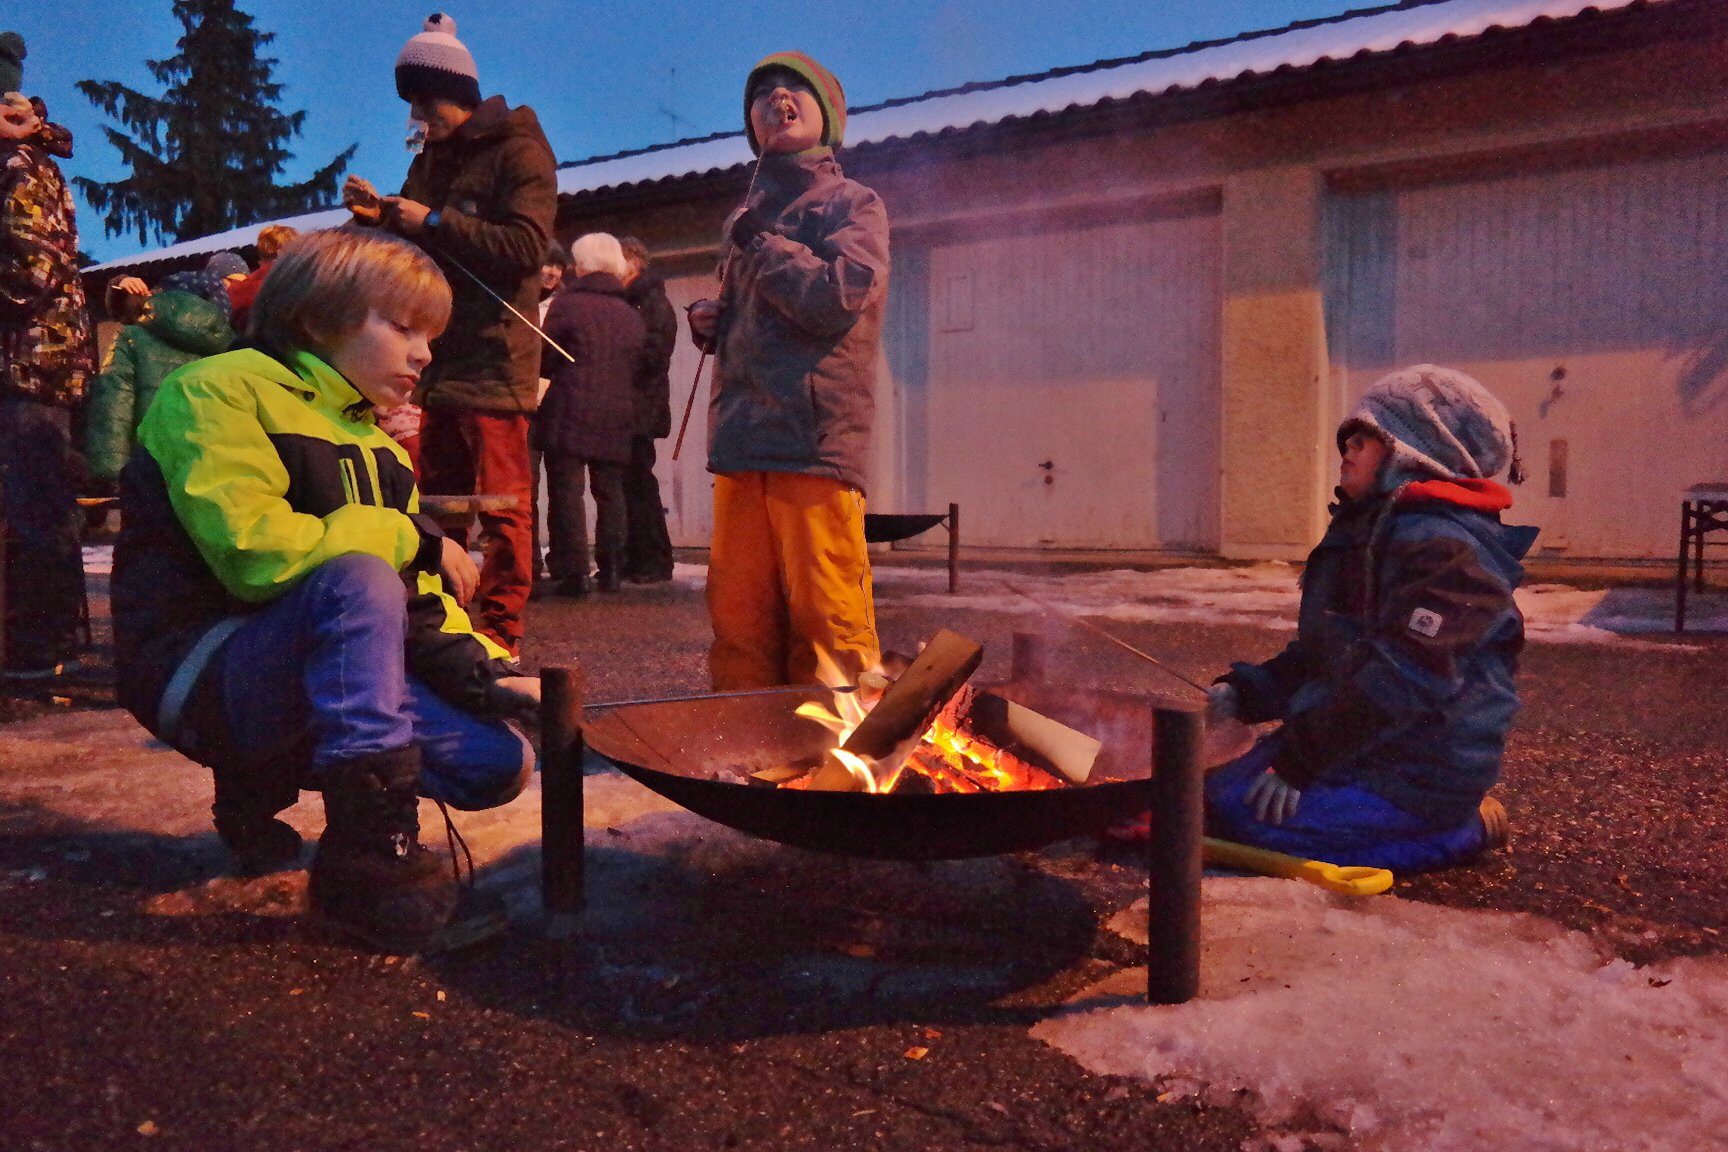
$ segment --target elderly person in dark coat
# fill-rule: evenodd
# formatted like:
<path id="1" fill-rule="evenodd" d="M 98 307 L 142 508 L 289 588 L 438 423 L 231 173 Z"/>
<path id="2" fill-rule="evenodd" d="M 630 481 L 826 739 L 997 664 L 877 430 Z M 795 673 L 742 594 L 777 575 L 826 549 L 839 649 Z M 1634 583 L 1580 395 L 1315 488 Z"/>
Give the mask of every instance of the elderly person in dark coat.
<path id="1" fill-rule="evenodd" d="M 600 591 L 616 591 L 621 583 L 626 524 L 623 479 L 636 427 L 635 385 L 644 354 L 645 326 L 637 311 L 626 301 L 624 283 L 628 270 L 618 239 L 606 233 L 582 235 L 570 249 L 572 279 L 567 279 L 545 316 L 546 336 L 570 354 L 569 360 L 548 348 L 542 370 L 551 381 L 534 424 L 535 445 L 544 453 L 548 490 L 549 567 L 559 595 L 582 596 L 590 590 L 590 554 L 583 501 L 584 473 L 597 505 L 594 558 Z"/>

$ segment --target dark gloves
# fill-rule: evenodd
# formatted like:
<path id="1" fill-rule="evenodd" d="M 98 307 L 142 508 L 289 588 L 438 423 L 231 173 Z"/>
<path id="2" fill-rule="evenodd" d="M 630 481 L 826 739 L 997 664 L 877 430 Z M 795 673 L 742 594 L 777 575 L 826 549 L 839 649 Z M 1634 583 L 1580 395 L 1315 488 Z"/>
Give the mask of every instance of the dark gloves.
<path id="1" fill-rule="evenodd" d="M 740 251 L 748 249 L 753 241 L 760 235 L 771 230 L 772 219 L 757 209 L 753 208 L 742 213 L 733 224 L 728 235 L 731 241 Z"/>

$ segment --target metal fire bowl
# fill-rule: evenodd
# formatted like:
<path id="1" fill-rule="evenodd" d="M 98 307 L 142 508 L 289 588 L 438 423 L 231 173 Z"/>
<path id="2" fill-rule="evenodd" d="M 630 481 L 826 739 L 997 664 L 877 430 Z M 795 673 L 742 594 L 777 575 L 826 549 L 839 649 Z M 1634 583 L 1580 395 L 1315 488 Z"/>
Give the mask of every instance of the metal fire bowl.
<path id="1" fill-rule="evenodd" d="M 1152 708 L 1166 703 L 1149 697 L 1093 693 L 1021 691 L 1011 685 L 990 688 L 1105 742 L 1087 783 L 1057 790 L 935 795 L 881 795 L 780 789 L 749 780 L 751 773 L 778 766 L 818 764 L 834 742 L 828 730 L 793 713 L 803 701 L 831 704 L 828 692 L 657 703 L 590 712 L 582 724 L 587 744 L 629 776 L 690 811 L 758 838 L 835 855 L 896 860 L 956 859 L 1032 849 L 1077 836 L 1095 833 L 1150 806 Z M 1221 739 L 1208 738 L 1202 760 L 1216 764 L 1246 745 L 1246 728 Z"/>

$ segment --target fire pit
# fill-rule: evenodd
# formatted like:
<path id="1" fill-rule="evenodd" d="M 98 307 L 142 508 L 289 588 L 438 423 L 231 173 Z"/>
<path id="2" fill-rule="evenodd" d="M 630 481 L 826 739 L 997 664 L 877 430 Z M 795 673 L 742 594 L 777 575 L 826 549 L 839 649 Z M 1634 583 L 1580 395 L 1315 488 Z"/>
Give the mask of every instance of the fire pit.
<path id="1" fill-rule="evenodd" d="M 1042 681 L 1037 637 L 1016 635 L 1012 681 L 991 690 L 996 698 L 1018 701 L 1104 740 L 1084 781 L 1044 790 L 983 791 L 966 794 L 883 794 L 773 787 L 758 778 L 788 765 L 816 763 L 835 745 L 834 733 L 794 713 L 800 703 L 825 704 L 834 699 L 827 690 L 649 703 L 582 714 L 579 675 L 572 669 L 545 669 L 543 839 L 546 908 L 552 919 L 574 915 L 582 901 L 581 753 L 584 742 L 633 778 L 690 811 L 757 837 L 810 850 L 848 856 L 911 861 L 983 856 L 1030 849 L 1101 830 L 1150 807 L 1154 817 L 1148 851 L 1153 953 L 1148 995 L 1159 1003 L 1190 999 L 1197 987 L 1202 762 L 1219 762 L 1238 750 L 1241 733 L 1205 742 L 1200 714 L 1164 699 L 1048 688 Z"/>

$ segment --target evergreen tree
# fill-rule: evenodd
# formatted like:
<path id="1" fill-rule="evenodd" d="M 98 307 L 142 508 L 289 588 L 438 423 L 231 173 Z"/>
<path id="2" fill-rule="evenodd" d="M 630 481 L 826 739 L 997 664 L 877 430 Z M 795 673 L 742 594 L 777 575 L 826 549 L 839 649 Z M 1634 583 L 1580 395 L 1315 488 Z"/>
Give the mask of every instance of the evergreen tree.
<path id="1" fill-rule="evenodd" d="M 284 113 L 275 108 L 282 86 L 270 80 L 277 60 L 258 55 L 276 37 L 253 27 L 253 19 L 230 0 L 174 0 L 173 13 L 185 31 L 172 58 L 145 62 L 165 91 L 154 97 L 112 81 L 79 81 L 77 87 L 90 101 L 132 133 L 105 126 L 104 132 L 133 174 L 113 183 L 75 177 L 78 188 L 103 218 L 105 232 L 112 237 L 136 229 L 140 242 L 188 239 L 334 204 L 345 167 L 358 146 L 352 145 L 302 183 L 277 185 L 275 181 L 293 155 L 285 145 L 301 132 L 305 112 Z"/>

